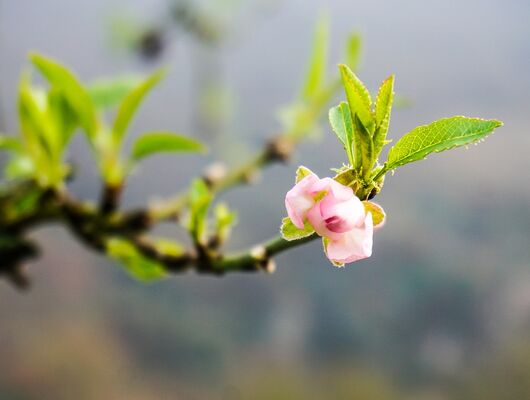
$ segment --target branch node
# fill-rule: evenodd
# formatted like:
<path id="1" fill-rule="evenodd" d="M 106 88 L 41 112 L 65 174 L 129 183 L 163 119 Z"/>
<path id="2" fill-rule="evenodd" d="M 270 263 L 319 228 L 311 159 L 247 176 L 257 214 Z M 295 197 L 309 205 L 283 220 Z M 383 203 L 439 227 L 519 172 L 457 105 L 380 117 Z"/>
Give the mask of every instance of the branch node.
<path id="1" fill-rule="evenodd" d="M 294 145 L 293 141 L 283 136 L 278 136 L 272 139 L 267 143 L 266 150 L 266 159 L 269 161 L 279 161 L 284 163 L 288 162 L 291 156 L 294 149 Z"/>

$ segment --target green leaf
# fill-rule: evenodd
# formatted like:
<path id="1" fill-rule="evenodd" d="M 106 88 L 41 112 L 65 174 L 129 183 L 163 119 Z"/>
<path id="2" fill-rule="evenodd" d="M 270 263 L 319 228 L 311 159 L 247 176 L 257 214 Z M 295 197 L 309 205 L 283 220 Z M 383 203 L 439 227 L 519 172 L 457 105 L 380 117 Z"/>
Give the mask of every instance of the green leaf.
<path id="1" fill-rule="evenodd" d="M 81 125 L 87 133 L 90 138 L 94 138 L 97 130 L 97 124 L 95 110 L 90 97 L 88 93 L 72 72 L 57 62 L 51 59 L 35 53 L 31 53 L 30 58 L 35 67 L 41 72 L 52 85 L 62 91 L 70 106 L 76 113 Z"/>
<path id="2" fill-rule="evenodd" d="M 166 277 L 167 273 L 164 267 L 158 263 L 146 257 L 137 250 L 129 241 L 117 238 L 111 238 L 106 243 L 106 250 L 109 256 L 119 261 L 125 268 L 130 275 L 137 280 L 147 282 L 157 280 Z"/>
<path id="3" fill-rule="evenodd" d="M 142 101 L 148 92 L 166 75 L 166 71 L 162 69 L 157 71 L 144 80 L 141 84 L 137 86 L 130 92 L 125 97 L 121 103 L 115 119 L 112 131 L 113 139 L 115 144 L 120 144 L 133 117 Z"/>
<path id="4" fill-rule="evenodd" d="M 354 124 L 355 146 L 360 147 L 361 151 L 361 169 L 362 175 L 366 180 L 370 176 L 371 170 L 373 165 L 375 161 L 375 156 L 373 148 L 373 143 L 372 138 L 367 130 L 360 120 L 357 114 L 355 114 L 353 120 Z M 356 145 L 360 142 L 360 146 Z"/>
<path id="5" fill-rule="evenodd" d="M 132 157 L 135 162 L 152 155 L 163 152 L 204 152 L 205 148 L 201 143 L 187 137 L 169 132 L 151 132 L 143 135 L 137 139 L 133 146 L 132 153 Z"/>
<path id="6" fill-rule="evenodd" d="M 373 222 L 374 228 L 381 227 L 384 223 L 386 219 L 386 214 L 383 209 L 382 207 L 375 203 L 368 201 L 362 201 L 363 204 L 366 212 L 370 212 L 372 215 Z"/>
<path id="7" fill-rule="evenodd" d="M 182 256 L 185 252 L 184 248 L 181 244 L 170 239 L 160 238 L 148 238 L 150 243 L 158 253 L 162 254 L 167 256 L 176 257 Z"/>
<path id="8" fill-rule="evenodd" d="M 309 66 L 302 94 L 303 99 L 308 100 L 312 98 L 320 91 L 324 84 L 325 80 L 327 55 L 328 35 L 329 28 L 327 18 L 321 18 L 317 26 L 314 38 L 313 47 L 310 59 Z"/>
<path id="9" fill-rule="evenodd" d="M 207 223 L 206 219 L 209 207 L 213 198 L 213 195 L 203 179 L 196 179 L 191 183 L 190 194 L 190 213 L 189 230 L 195 240 L 199 243 L 204 243 L 206 232 L 207 234 Z"/>
<path id="10" fill-rule="evenodd" d="M 289 217 L 287 217 L 282 219 L 282 225 L 280 229 L 281 234 L 284 239 L 288 241 L 292 241 L 300 239 L 307 237 L 311 235 L 315 232 L 312 226 L 306 221 L 304 225 L 304 229 L 300 229 L 293 224 Z"/>
<path id="11" fill-rule="evenodd" d="M 23 179 L 30 178 L 35 175 L 35 168 L 34 164 L 32 160 L 29 156 L 25 155 L 18 155 L 13 157 L 9 160 L 5 166 L 4 171 L 6 178 L 11 180 L 18 179 Z"/>
<path id="12" fill-rule="evenodd" d="M 92 83 L 88 87 L 88 92 L 95 107 L 104 109 L 118 105 L 125 97 L 129 93 L 142 82 L 146 78 L 133 75 L 124 76 L 108 79 L 99 79 Z"/>
<path id="13" fill-rule="evenodd" d="M 357 114 L 360 120 L 371 135 L 374 130 L 374 118 L 371 111 L 372 100 L 369 92 L 362 82 L 359 79 L 346 65 L 342 64 L 339 67 L 347 99 L 352 115 Z"/>
<path id="14" fill-rule="evenodd" d="M 341 102 L 341 104 L 330 109 L 329 114 L 329 119 L 332 129 L 343 144 L 349 161 L 352 166 L 358 167 L 361 160 L 358 154 L 353 155 L 354 147 L 353 143 L 354 139 L 354 130 L 352 121 L 350 108 L 346 102 Z M 355 148 L 356 152 L 360 151 L 358 144 Z"/>
<path id="15" fill-rule="evenodd" d="M 394 94 L 393 90 L 394 84 L 394 75 L 392 75 L 383 81 L 379 89 L 375 105 L 375 114 L 376 126 L 374 136 L 374 153 L 377 158 L 386 142 L 386 138 L 389 126 L 392 105 Z"/>
<path id="16" fill-rule="evenodd" d="M 0 150 L 5 151 L 20 153 L 24 151 L 24 147 L 22 142 L 17 138 L 7 136 L 3 135 L 0 135 Z"/>
<path id="17" fill-rule="evenodd" d="M 61 154 L 65 147 L 69 142 L 75 130 L 79 124 L 79 120 L 76 114 L 61 91 L 52 88 L 48 93 L 48 111 L 55 127 L 54 131 L 57 136 L 58 148 L 58 153 Z"/>
<path id="18" fill-rule="evenodd" d="M 461 116 L 441 119 L 430 124 L 417 127 L 405 135 L 390 149 L 385 167 L 379 175 L 408 163 L 423 159 L 431 153 L 444 151 L 456 147 L 466 145 L 483 139 L 497 128 L 502 126 L 502 122 L 495 120 L 487 120 L 475 118 L 469 118 Z"/>
<path id="19" fill-rule="evenodd" d="M 43 93 L 32 89 L 29 84 L 29 76 L 24 74 L 19 85 L 18 106 L 18 113 L 20 129 L 24 139 L 27 155 L 31 158 L 34 169 L 34 176 L 41 186 L 46 187 L 57 185 L 62 178 L 59 174 L 61 166 L 58 154 L 60 136 L 53 129 L 52 123 L 45 112 L 45 97 Z"/>
<path id="20" fill-rule="evenodd" d="M 308 176 L 314 173 L 309 169 L 303 166 L 299 166 L 297 169 L 295 183 L 297 183 L 307 176 Z"/>
<path id="21" fill-rule="evenodd" d="M 345 63 L 352 71 L 356 71 L 358 69 L 360 61 L 362 40 L 360 34 L 354 33 L 349 36 L 346 43 L 345 53 L 344 60 L 345 58 Z"/>
<path id="22" fill-rule="evenodd" d="M 229 208 L 225 203 L 220 203 L 214 208 L 215 224 L 215 229 L 216 235 L 219 239 L 221 243 L 227 240 L 230 234 L 233 227 L 237 222 L 237 213 Z"/>

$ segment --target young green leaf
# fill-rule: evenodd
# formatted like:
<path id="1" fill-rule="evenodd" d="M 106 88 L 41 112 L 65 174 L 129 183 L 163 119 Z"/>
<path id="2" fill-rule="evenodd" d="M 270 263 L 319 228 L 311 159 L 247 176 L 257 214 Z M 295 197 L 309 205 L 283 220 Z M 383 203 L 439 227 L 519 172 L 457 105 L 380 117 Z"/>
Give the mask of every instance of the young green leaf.
<path id="1" fill-rule="evenodd" d="M 374 118 L 371 109 L 372 102 L 370 94 L 368 90 L 355 74 L 346 65 L 342 64 L 339 67 L 347 99 L 352 115 L 356 113 L 368 132 L 372 135 L 374 128 Z"/>
<path id="2" fill-rule="evenodd" d="M 384 168 L 379 175 L 408 163 L 423 159 L 431 153 L 444 151 L 456 147 L 466 145 L 481 140 L 491 133 L 498 127 L 502 126 L 502 122 L 495 120 L 487 120 L 475 118 L 469 118 L 461 116 L 441 119 L 430 124 L 417 127 L 399 139 L 389 152 L 387 161 Z"/>
<path id="3" fill-rule="evenodd" d="M 346 102 L 341 102 L 341 104 L 330 109 L 329 114 L 329 119 L 332 129 L 343 144 L 349 161 L 351 165 L 357 168 L 360 166 L 361 159 L 359 154 L 356 153 L 360 151 L 360 147 L 356 144 L 354 147 L 354 130 L 352 121 L 350 108 Z M 355 148 L 356 154 L 354 155 L 353 153 Z"/>
<path id="4" fill-rule="evenodd" d="M 106 251 L 109 256 L 119 261 L 125 268 L 128 273 L 134 278 L 140 281 L 147 282 L 157 280 L 167 276 L 167 272 L 162 265 L 146 257 L 137 250 L 129 241 L 117 238 L 112 238 L 106 242 Z"/>
<path id="5" fill-rule="evenodd" d="M 191 183 L 190 194 L 190 211 L 189 230 L 196 242 L 200 243 L 204 243 L 206 232 L 207 234 L 207 222 L 206 220 L 209 207 L 213 198 L 213 196 L 203 179 L 196 179 Z"/>
<path id="6" fill-rule="evenodd" d="M 156 237 L 154 238 L 150 237 L 149 242 L 157 252 L 166 256 L 177 257 L 181 256 L 185 253 L 185 249 L 183 245 L 171 239 L 160 238 Z"/>
<path id="7" fill-rule="evenodd" d="M 390 121 L 391 110 L 393 102 L 394 92 L 393 93 L 394 81 L 394 75 L 390 75 L 381 85 L 378 92 L 375 105 L 375 116 L 376 126 L 373 139 L 374 143 L 374 152 L 377 157 L 380 153 L 385 143 Z"/>
<path id="8" fill-rule="evenodd" d="M 21 179 L 27 179 L 33 177 L 35 174 L 35 168 L 34 163 L 30 157 L 23 154 L 12 157 L 5 166 L 4 171 L 5 177 L 10 180 Z"/>
<path id="9" fill-rule="evenodd" d="M 370 176 L 371 170 L 373 165 L 375 161 L 375 157 L 372 138 L 367 130 L 361 121 L 357 114 L 355 114 L 353 120 L 354 132 L 356 143 L 354 144 L 360 143 L 361 155 L 361 166 L 362 176 L 366 179 Z"/>
<path id="10" fill-rule="evenodd" d="M 54 126 L 55 135 L 57 135 L 58 154 L 62 153 L 64 149 L 69 142 L 72 136 L 79 124 L 79 120 L 75 112 L 71 107 L 68 101 L 60 90 L 59 90 L 53 88 L 48 91 L 48 112 L 50 116 L 51 122 Z"/>
<path id="11" fill-rule="evenodd" d="M 306 77 L 302 95 L 303 99 L 308 100 L 314 97 L 320 90 L 324 84 L 325 79 L 327 55 L 328 35 L 329 28 L 327 18 L 321 18 L 317 26 L 314 39 L 312 52 L 309 64 L 309 69 Z"/>
<path id="12" fill-rule="evenodd" d="M 87 133 L 89 137 L 94 138 L 97 130 L 97 126 L 95 110 L 90 97 L 85 89 L 73 74 L 66 68 L 57 62 L 36 53 L 31 53 L 30 58 L 35 67 L 46 77 L 50 84 L 62 91 L 70 106 L 76 113 L 81 125 Z"/>
<path id="13" fill-rule="evenodd" d="M 300 239 L 307 237 L 311 235 L 315 232 L 312 226 L 306 221 L 304 227 L 304 229 L 300 229 L 293 224 L 289 217 L 287 217 L 282 219 L 282 225 L 280 229 L 281 234 L 284 239 L 288 241 L 292 241 Z"/>
<path id="14" fill-rule="evenodd" d="M 158 70 L 133 89 L 123 100 L 118 110 L 113 126 L 112 133 L 113 139 L 115 144 L 120 144 L 133 117 L 145 96 L 166 74 L 166 70 Z"/>
<path id="15" fill-rule="evenodd" d="M 3 135 L 0 135 L 0 150 L 18 153 L 24 152 L 24 148 L 22 142 L 18 139 L 16 138 Z"/>
<path id="16" fill-rule="evenodd" d="M 345 63 L 352 71 L 356 71 L 359 67 L 361 52 L 361 46 L 362 42 L 360 34 L 356 33 L 352 33 L 348 38 L 346 44 L 344 59 L 345 59 Z"/>
<path id="17" fill-rule="evenodd" d="M 88 87 L 88 92 L 95 107 L 103 109 L 118 105 L 125 97 L 129 93 L 141 83 L 145 78 L 140 76 L 130 75 L 128 76 L 124 76 L 108 79 L 99 79 L 92 83 Z"/>
<path id="18" fill-rule="evenodd" d="M 225 242 L 228 238 L 234 225 L 237 223 L 237 213 L 229 208 L 225 203 L 219 203 L 214 209 L 213 213 L 215 218 L 215 232 L 217 237 L 221 243 Z"/>
<path id="19" fill-rule="evenodd" d="M 152 155 L 163 152 L 204 152 L 205 148 L 201 143 L 190 138 L 169 132 L 151 132 L 143 135 L 137 139 L 133 146 L 132 153 L 132 158 L 135 162 Z"/>

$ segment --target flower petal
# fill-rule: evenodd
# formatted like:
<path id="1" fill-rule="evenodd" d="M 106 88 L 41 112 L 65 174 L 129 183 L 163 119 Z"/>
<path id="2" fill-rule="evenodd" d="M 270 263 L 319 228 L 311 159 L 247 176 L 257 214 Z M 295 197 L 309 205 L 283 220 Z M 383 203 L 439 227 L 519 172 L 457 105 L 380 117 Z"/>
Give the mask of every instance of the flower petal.
<path id="1" fill-rule="evenodd" d="M 373 223 L 371 213 L 368 213 L 365 219 L 363 227 L 355 228 L 348 232 L 342 234 L 336 239 L 331 238 L 327 247 L 326 252 L 329 259 L 337 263 L 349 263 L 370 257 L 372 253 L 373 237 Z"/>
<path id="2" fill-rule="evenodd" d="M 307 212 L 315 203 L 315 202 L 311 194 L 311 189 L 319 180 L 318 176 L 314 174 L 310 174 L 298 182 L 286 195 L 285 200 L 285 204 L 288 214 L 294 225 L 300 229 L 304 229 L 304 222 Z"/>

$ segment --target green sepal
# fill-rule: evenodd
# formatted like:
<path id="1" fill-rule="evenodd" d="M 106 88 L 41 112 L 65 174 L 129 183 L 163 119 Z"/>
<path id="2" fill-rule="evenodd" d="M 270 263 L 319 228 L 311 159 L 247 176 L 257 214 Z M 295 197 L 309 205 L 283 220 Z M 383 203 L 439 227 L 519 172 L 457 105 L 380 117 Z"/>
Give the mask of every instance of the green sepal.
<path id="1" fill-rule="evenodd" d="M 368 201 L 364 201 L 362 202 L 367 213 L 370 212 L 372 215 L 373 224 L 374 228 L 381 227 L 385 222 L 386 218 L 386 214 L 383 209 L 382 207 L 375 203 Z"/>
<path id="2" fill-rule="evenodd" d="M 295 183 L 299 183 L 301 180 L 307 176 L 314 174 L 312 171 L 304 166 L 299 166 L 297 169 L 296 174 Z"/>
<path id="3" fill-rule="evenodd" d="M 304 229 L 300 229 L 293 224 L 290 218 L 286 217 L 287 218 L 283 218 L 281 227 L 280 232 L 283 238 L 288 241 L 292 241 L 301 239 L 310 236 L 315 232 L 313 228 L 306 220 L 304 224 Z"/>

